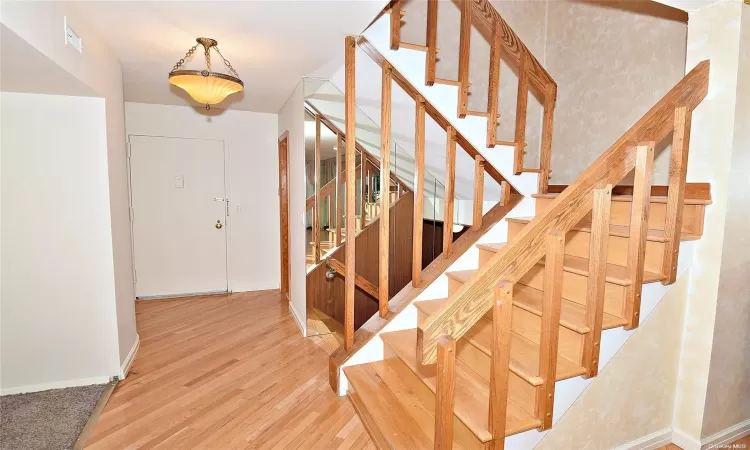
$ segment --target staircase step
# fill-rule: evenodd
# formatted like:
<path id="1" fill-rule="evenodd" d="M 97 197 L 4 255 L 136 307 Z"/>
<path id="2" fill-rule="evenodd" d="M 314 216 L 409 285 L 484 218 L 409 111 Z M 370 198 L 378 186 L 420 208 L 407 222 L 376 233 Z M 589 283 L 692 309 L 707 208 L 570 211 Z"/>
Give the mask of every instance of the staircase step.
<path id="1" fill-rule="evenodd" d="M 483 442 L 488 442 L 492 437 L 488 429 L 489 393 L 489 387 L 485 381 L 470 369 L 457 363 L 455 377 L 455 398 L 454 411 L 456 416 Z M 416 360 L 416 341 L 417 333 L 416 329 L 405 330 L 380 334 L 383 341 L 420 379 L 432 392 L 436 393 L 436 364 L 421 366 Z M 509 400 L 507 408 L 506 432 L 505 436 L 536 428 L 540 425 L 539 421 Z"/>
<path id="2" fill-rule="evenodd" d="M 533 386 L 540 386 L 544 382 L 539 376 L 539 358 L 540 348 L 538 344 L 514 332 L 511 335 L 511 346 L 510 369 L 515 374 L 524 379 Z M 491 357 L 492 327 L 492 322 L 483 317 L 465 336 L 471 344 L 487 355 Z M 585 374 L 584 368 L 562 356 L 558 354 L 556 380 L 562 380 Z"/>
<path id="3" fill-rule="evenodd" d="M 539 345 L 525 338 L 514 331 L 512 336 L 510 368 L 514 373 L 534 386 L 541 385 L 542 381 L 538 376 Z M 484 316 L 464 337 L 474 346 L 490 357 L 491 355 L 492 321 Z M 541 291 L 523 286 L 519 286 L 513 297 L 514 304 L 541 317 Z M 581 305 L 563 299 L 561 314 L 561 325 L 574 329 L 563 324 L 563 316 L 567 324 L 572 321 L 577 321 L 576 327 L 581 330 L 590 331 L 584 324 L 585 310 Z M 577 364 L 562 356 L 558 356 L 557 380 L 565 379 L 584 374 L 585 370 Z M 415 302 L 415 306 L 425 314 L 430 315 L 438 311 L 447 299 L 439 299 L 429 301 Z M 610 328 L 624 325 L 627 321 L 605 313 L 606 326 Z"/>
<path id="4" fill-rule="evenodd" d="M 349 390 L 348 395 L 355 407 L 365 427 L 378 448 L 403 448 L 428 450 L 434 448 L 434 417 L 432 412 L 426 409 L 416 396 L 410 392 L 409 387 L 399 381 L 397 376 L 389 371 L 385 362 L 380 361 L 373 363 L 345 367 L 344 371 L 349 382 Z"/>
<path id="5" fill-rule="evenodd" d="M 707 205 L 713 203 L 709 200 L 696 199 L 684 198 L 684 204 L 689 205 Z M 612 201 L 628 202 L 632 202 L 632 195 L 612 195 Z M 532 194 L 532 197 L 535 198 L 554 199 L 560 194 L 556 193 L 548 193 L 546 194 Z M 650 196 L 650 203 L 667 203 L 667 196 Z"/>
<path id="6" fill-rule="evenodd" d="M 624 237 L 626 238 L 630 236 L 630 227 L 622 225 L 613 225 L 610 225 L 610 236 Z M 663 230 L 653 229 L 648 229 L 647 238 L 648 241 L 659 242 L 666 242 Z M 589 232 L 591 231 L 591 222 L 581 222 L 570 230 Z M 507 218 L 507 222 L 513 222 L 523 224 L 527 224 L 532 221 L 535 217 L 518 217 L 514 218 Z M 701 237 L 698 235 L 681 233 L 681 241 L 697 240 Z"/>
<path id="7" fill-rule="evenodd" d="M 563 271 L 572 273 L 583 276 L 588 276 L 589 259 L 569 255 L 565 255 L 563 262 Z M 627 276 L 627 267 L 608 263 L 607 265 L 606 278 L 607 282 L 623 286 L 628 286 L 632 283 Z M 463 283 L 467 282 L 478 270 L 474 269 L 450 272 L 446 272 L 446 276 L 458 282 Z M 643 283 L 649 283 L 663 280 L 665 277 L 661 274 L 656 273 L 644 270 Z M 538 262 L 542 265 L 544 264 L 544 258 Z"/>
<path id="8" fill-rule="evenodd" d="M 562 299 L 561 308 L 560 325 L 571 330 L 584 335 L 590 331 L 586 324 L 586 310 L 585 306 L 575 302 L 566 299 Z M 533 288 L 525 285 L 517 284 L 514 289 L 513 300 L 513 305 L 541 317 L 542 311 L 542 291 Z M 420 301 L 414 303 L 415 307 L 426 316 L 430 316 L 436 313 L 448 299 L 437 299 L 435 300 Z M 603 317 L 603 329 L 609 329 L 619 327 L 624 325 L 628 322 L 623 318 L 610 314 L 605 313 Z"/>

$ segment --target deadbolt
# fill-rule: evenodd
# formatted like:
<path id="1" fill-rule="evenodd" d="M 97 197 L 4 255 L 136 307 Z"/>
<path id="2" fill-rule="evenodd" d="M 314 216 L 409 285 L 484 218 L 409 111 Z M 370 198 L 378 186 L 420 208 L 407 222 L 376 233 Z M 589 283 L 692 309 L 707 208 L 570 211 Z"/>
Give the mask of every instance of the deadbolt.
<path id="1" fill-rule="evenodd" d="M 221 220 L 217 220 L 217 222 L 215 226 L 216 229 L 221 229 L 223 226 L 220 221 Z"/>

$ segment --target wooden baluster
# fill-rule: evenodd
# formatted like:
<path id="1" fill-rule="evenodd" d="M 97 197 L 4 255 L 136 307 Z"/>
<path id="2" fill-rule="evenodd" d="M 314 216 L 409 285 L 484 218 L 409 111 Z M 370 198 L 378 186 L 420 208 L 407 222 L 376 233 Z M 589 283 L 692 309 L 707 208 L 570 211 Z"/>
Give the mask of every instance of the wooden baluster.
<path id="1" fill-rule="evenodd" d="M 676 280 L 684 201 L 684 196 L 689 147 L 691 124 L 691 114 L 686 107 L 675 108 L 674 128 L 669 177 L 668 195 L 666 209 L 664 254 L 662 268 L 662 274 L 666 277 L 662 284 L 673 284 Z"/>
<path id="2" fill-rule="evenodd" d="M 456 342 L 451 336 L 444 336 L 438 342 L 436 399 L 435 400 L 435 427 L 434 448 L 442 450 L 451 450 L 453 441 L 453 420 L 455 381 L 455 370 Z"/>
<path id="3" fill-rule="evenodd" d="M 547 83 L 544 96 L 544 108 L 541 145 L 540 164 L 540 172 L 538 180 L 538 191 L 543 194 L 547 193 L 551 168 L 551 152 L 553 132 L 553 125 L 554 111 L 556 103 L 557 86 L 553 83 Z"/>
<path id="4" fill-rule="evenodd" d="M 630 232 L 628 240 L 627 272 L 630 283 L 626 288 L 626 301 L 624 318 L 629 321 L 625 328 L 629 330 L 637 327 L 639 323 L 639 317 L 644 269 L 645 251 L 648 227 L 648 215 L 655 144 L 653 141 L 646 144 L 637 145 L 636 152 L 635 172 L 631 211 Z"/>
<path id="5" fill-rule="evenodd" d="M 487 108 L 488 114 L 487 147 L 492 149 L 496 144 L 496 140 L 497 122 L 499 117 L 498 108 L 501 55 L 502 43 L 501 39 L 502 33 L 501 25 L 499 20 L 493 21 L 493 30 L 491 47 L 490 52 L 489 83 L 488 103 Z"/>
<path id="6" fill-rule="evenodd" d="M 453 226 L 455 187 L 456 149 L 456 131 L 450 124 L 447 128 L 446 161 L 445 200 L 443 227 L 443 255 L 446 259 L 451 255 L 453 240 Z"/>
<path id="7" fill-rule="evenodd" d="M 342 239 L 341 227 L 342 223 L 343 208 L 341 206 L 341 195 L 340 188 L 343 181 L 342 177 L 340 176 L 341 170 L 341 151 L 344 145 L 341 134 L 337 133 L 337 139 L 336 158 L 335 162 L 336 168 L 336 189 L 335 228 L 335 245 L 337 246 L 341 245 Z"/>
<path id="8" fill-rule="evenodd" d="M 585 376 L 589 378 L 597 375 L 600 349 L 600 344 L 603 322 L 606 276 L 610 220 L 612 185 L 607 185 L 603 188 L 598 188 L 594 190 L 590 244 L 586 308 L 586 325 L 590 331 L 584 336 L 583 359 L 583 366 L 587 372 Z"/>
<path id="9" fill-rule="evenodd" d="M 400 43 L 401 15 L 401 0 L 391 0 L 391 7 L 390 26 L 391 30 L 390 37 L 390 48 L 393 50 L 398 50 Z"/>
<path id="10" fill-rule="evenodd" d="M 541 385 L 537 387 L 536 402 L 536 417 L 543 422 L 539 430 L 551 428 L 556 376 L 556 370 L 558 351 L 558 343 L 562 294 L 563 270 L 565 235 L 561 230 L 550 230 L 547 240 L 543 289 L 539 365 L 539 375 L 543 381 Z"/>
<path id="11" fill-rule="evenodd" d="M 488 446 L 490 450 L 503 450 L 505 437 L 507 400 L 509 385 L 510 344 L 512 323 L 512 300 L 514 285 L 507 281 L 499 281 L 495 287 L 495 302 L 492 309 L 493 323 L 493 335 L 491 353 L 489 409 L 488 425 L 492 440 Z"/>
<path id="12" fill-rule="evenodd" d="M 511 193 L 511 187 L 509 183 L 505 180 L 504 179 L 501 183 L 501 205 L 503 206 L 507 206 L 510 199 Z"/>
<path id="13" fill-rule="evenodd" d="M 360 166 L 360 230 L 366 226 L 366 187 L 367 185 L 366 180 L 367 180 L 366 173 L 367 167 L 366 160 L 367 162 L 366 156 L 364 152 L 360 152 L 361 165 Z"/>
<path id="14" fill-rule="evenodd" d="M 483 211 L 484 177 L 485 171 L 485 160 L 481 155 L 476 155 L 475 158 L 474 185 L 474 192 L 473 215 L 472 227 L 478 229 L 482 227 Z"/>
<path id="15" fill-rule="evenodd" d="M 312 223 L 313 245 L 314 259 L 315 263 L 319 263 L 321 254 L 320 247 L 320 166 L 321 138 L 321 123 L 320 116 L 316 115 L 315 120 L 316 134 L 314 144 L 314 199 Z"/>
<path id="16" fill-rule="evenodd" d="M 458 74 L 459 87 L 458 106 L 458 116 L 463 119 L 467 113 L 468 96 L 470 83 L 469 76 L 470 42 L 472 7 L 472 0 L 460 0 L 460 6 L 461 10 L 460 23 L 459 59 Z"/>
<path id="17" fill-rule="evenodd" d="M 417 287 L 421 281 L 422 263 L 423 214 L 424 190 L 424 170 L 425 158 L 424 154 L 425 146 L 425 104 L 424 100 L 421 96 L 417 96 L 416 103 L 415 148 L 414 200 L 413 229 L 412 270 L 412 286 Z"/>
<path id="18" fill-rule="evenodd" d="M 389 289 L 390 211 L 390 181 L 391 133 L 392 72 L 392 67 L 388 62 L 384 62 L 382 70 L 381 109 L 381 156 L 380 179 L 380 208 L 379 231 L 379 313 L 382 318 L 388 313 Z"/>
<path id="19" fill-rule="evenodd" d="M 355 132 L 355 55 L 356 45 L 355 38 L 351 36 L 346 38 L 345 45 L 345 133 L 347 137 L 346 142 L 346 237 L 345 262 L 346 266 L 345 285 L 344 346 L 347 351 L 354 345 L 354 316 L 355 272 L 356 200 L 355 194 L 356 166 Z"/>
<path id="20" fill-rule="evenodd" d="M 332 230 L 334 218 L 335 210 L 335 191 L 331 191 L 327 196 L 328 200 L 328 234 L 327 241 L 330 243 L 332 236 Z"/>
<path id="21" fill-rule="evenodd" d="M 434 85 L 436 76 L 437 48 L 437 31 L 438 9 L 438 0 L 428 0 L 427 5 L 427 19 L 426 42 L 427 49 L 426 62 L 426 84 L 430 86 Z"/>
<path id="22" fill-rule="evenodd" d="M 524 155 L 526 144 L 526 122 L 529 84 L 529 78 L 528 74 L 530 59 L 529 54 L 523 53 L 520 57 L 520 61 L 518 85 L 515 128 L 515 133 L 514 174 L 519 176 L 522 172 Z"/>

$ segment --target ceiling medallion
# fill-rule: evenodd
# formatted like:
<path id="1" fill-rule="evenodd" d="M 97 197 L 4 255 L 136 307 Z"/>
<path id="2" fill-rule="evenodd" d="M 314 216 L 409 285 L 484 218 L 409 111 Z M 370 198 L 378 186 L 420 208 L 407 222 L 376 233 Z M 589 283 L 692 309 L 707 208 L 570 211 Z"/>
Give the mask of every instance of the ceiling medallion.
<path id="1" fill-rule="evenodd" d="M 196 45 L 189 49 L 185 56 L 176 63 L 169 75 L 169 82 L 174 85 L 183 89 L 195 100 L 206 105 L 207 110 L 213 105 L 222 102 L 227 96 L 244 90 L 244 84 L 240 79 L 238 74 L 229 61 L 225 59 L 219 50 L 217 41 L 211 38 L 199 37 L 195 41 L 204 47 L 205 70 L 190 70 L 180 69 L 193 55 L 198 45 Z M 211 48 L 219 55 L 232 75 L 211 71 Z"/>

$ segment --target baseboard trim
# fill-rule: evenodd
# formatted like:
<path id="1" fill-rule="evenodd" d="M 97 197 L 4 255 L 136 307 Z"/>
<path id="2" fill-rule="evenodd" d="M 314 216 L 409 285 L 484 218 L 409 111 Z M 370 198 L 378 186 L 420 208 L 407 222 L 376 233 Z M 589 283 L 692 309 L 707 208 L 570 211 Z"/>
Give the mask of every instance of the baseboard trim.
<path id="1" fill-rule="evenodd" d="M 702 447 L 706 448 L 710 446 L 715 446 L 729 444 L 746 436 L 750 435 L 750 419 L 748 419 L 724 430 L 714 434 L 706 438 L 701 440 Z"/>
<path id="2" fill-rule="evenodd" d="M 672 433 L 672 428 L 667 428 L 647 435 L 618 447 L 614 450 L 654 450 L 667 445 L 671 443 Z"/>
<path id="3" fill-rule="evenodd" d="M 140 338 L 138 334 L 136 334 L 136 339 L 130 351 L 120 367 L 119 379 L 123 380 L 126 378 L 132 364 L 133 363 L 139 349 L 140 343 Z"/>
<path id="4" fill-rule="evenodd" d="M 0 395 L 10 395 L 35 392 L 48 390 L 91 385 L 98 384 L 105 384 L 111 381 L 111 376 L 99 376 L 97 377 L 93 377 L 69 380 L 31 385 L 0 389 Z"/>
<path id="5" fill-rule="evenodd" d="M 306 327 L 304 327 L 302 322 L 300 319 L 297 315 L 290 301 L 289 304 L 289 308 L 290 312 L 294 319 L 296 324 L 300 330 L 301 333 L 303 337 L 307 337 L 306 332 Z"/>
<path id="6" fill-rule="evenodd" d="M 685 432 L 677 428 L 673 428 L 672 433 L 672 443 L 678 446 L 684 450 L 701 450 L 701 442 L 691 436 Z"/>

